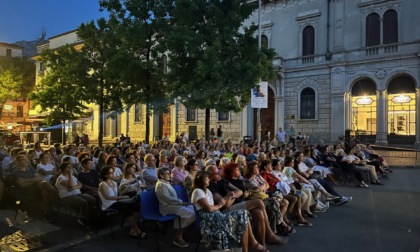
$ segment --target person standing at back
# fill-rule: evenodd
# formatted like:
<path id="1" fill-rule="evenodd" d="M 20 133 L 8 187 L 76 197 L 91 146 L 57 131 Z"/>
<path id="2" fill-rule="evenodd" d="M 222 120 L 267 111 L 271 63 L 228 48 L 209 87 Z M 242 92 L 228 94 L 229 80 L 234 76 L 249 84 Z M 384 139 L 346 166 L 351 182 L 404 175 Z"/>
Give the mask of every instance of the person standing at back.
<path id="1" fill-rule="evenodd" d="M 276 138 L 278 142 L 277 143 L 277 147 L 280 147 L 285 143 L 286 133 L 283 129 L 284 128 L 280 127 L 279 128 L 276 134 Z"/>
<path id="2" fill-rule="evenodd" d="M 294 126 L 291 126 L 288 134 L 289 136 L 289 143 L 292 143 L 293 144 L 293 148 L 296 148 L 296 132 L 293 127 Z"/>
<path id="3" fill-rule="evenodd" d="M 218 142 L 222 143 L 223 139 L 223 136 L 222 125 L 219 125 L 219 128 L 217 130 L 217 136 Z"/>

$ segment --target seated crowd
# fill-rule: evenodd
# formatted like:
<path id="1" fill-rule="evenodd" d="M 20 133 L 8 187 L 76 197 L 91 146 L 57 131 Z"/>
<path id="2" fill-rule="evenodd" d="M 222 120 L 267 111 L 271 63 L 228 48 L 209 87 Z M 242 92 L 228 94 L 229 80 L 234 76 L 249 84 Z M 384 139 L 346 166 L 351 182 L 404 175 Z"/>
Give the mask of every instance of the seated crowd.
<path id="1" fill-rule="evenodd" d="M 345 149 L 342 143 L 326 146 L 322 141 L 317 145 L 303 146 L 302 152 L 289 145 L 277 145 L 275 141 L 251 144 L 213 143 L 200 140 L 193 143 L 181 141 L 173 144 L 165 140 L 150 146 L 141 142 L 137 144 L 122 142 L 117 146 L 95 147 L 68 145 L 61 148 L 60 143 L 44 151 L 37 142 L 35 148 L 27 151 L 19 143 L 1 151 L 2 161 L 0 189 L 0 202 L 6 192 L 12 192 L 11 197 L 41 201 L 42 216 L 45 221 L 51 221 L 51 204 L 56 200 L 79 210 L 78 222 L 85 227 L 91 226 L 96 213 L 110 209 L 124 212 L 130 224 L 130 236 L 143 238 L 147 235 L 138 227 L 141 191 L 154 189 L 159 202 L 159 210 L 162 215 L 174 214 L 179 216 L 173 224 L 177 231 L 173 240 L 174 246 L 187 247 L 184 230 L 199 217 L 203 241 L 214 249 L 229 249 L 229 238 L 237 241 L 245 252 L 249 247 L 257 251 L 267 251 L 266 244 L 283 244 L 287 242 L 286 236 L 296 233 L 295 227 L 313 227 L 308 218 L 317 218 L 316 214 L 327 212 L 331 204 L 339 206 L 349 202 L 353 198 L 338 194 L 333 187 L 342 185 L 347 176 L 353 176 L 358 187 L 367 188 L 369 181 L 375 185 L 383 185 L 379 178 L 390 172 L 384 159 L 375 153 L 369 146 L 361 145 Z M 185 202 L 177 196 L 174 185 L 182 185 L 189 199 Z"/>

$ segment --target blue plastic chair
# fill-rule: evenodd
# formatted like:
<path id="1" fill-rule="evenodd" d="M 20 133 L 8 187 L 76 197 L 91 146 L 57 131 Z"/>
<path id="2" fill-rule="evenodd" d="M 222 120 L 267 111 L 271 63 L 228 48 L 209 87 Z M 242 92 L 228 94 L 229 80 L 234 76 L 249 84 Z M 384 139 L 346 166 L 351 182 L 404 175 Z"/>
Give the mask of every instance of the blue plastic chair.
<path id="1" fill-rule="evenodd" d="M 200 221 L 201 223 L 201 218 L 197 210 L 196 209 L 195 205 L 192 206 L 194 206 L 195 218 L 196 218 L 195 220 L 195 224 L 196 230 L 197 230 L 199 234 L 199 238 L 196 245 L 195 252 L 197 252 L 202 238 L 201 232 Z"/>
<path id="2" fill-rule="evenodd" d="M 157 250 L 159 251 L 158 230 L 161 224 L 162 230 L 162 236 L 166 231 L 168 223 L 178 217 L 177 215 L 166 215 L 164 216 L 160 214 L 159 209 L 159 202 L 155 193 L 154 189 L 147 191 L 143 191 L 141 194 L 141 216 L 143 220 L 142 224 L 142 233 L 145 228 L 144 227 L 147 222 L 151 222 L 155 224 L 156 242 Z M 139 245 L 141 241 L 139 238 Z"/>
<path id="3" fill-rule="evenodd" d="M 183 185 L 177 184 L 179 185 L 174 185 L 173 187 L 177 194 L 177 197 L 183 201 L 183 202 L 187 202 L 190 203 L 190 201 L 185 189 Z"/>

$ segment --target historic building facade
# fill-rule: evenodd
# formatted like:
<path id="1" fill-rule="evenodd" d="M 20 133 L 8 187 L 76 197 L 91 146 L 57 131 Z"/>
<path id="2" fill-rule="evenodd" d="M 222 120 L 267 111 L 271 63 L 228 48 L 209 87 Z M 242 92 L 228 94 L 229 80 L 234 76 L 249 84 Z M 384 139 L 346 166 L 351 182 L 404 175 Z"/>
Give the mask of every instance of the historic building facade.
<path id="1" fill-rule="evenodd" d="M 420 121 L 420 21 L 417 17 L 417 12 L 420 8 L 420 1 L 414 0 L 272 0 L 263 2 L 261 12 L 262 44 L 276 50 L 278 57 L 272 62 L 277 70 L 277 79 L 268 84 L 268 109 L 261 109 L 261 139 L 273 138 L 278 127 L 282 127 L 286 130 L 293 126 L 295 130 L 311 137 L 311 143 L 322 137 L 326 141 L 334 141 L 348 129 L 354 130 L 360 134 L 370 135 L 375 142 L 387 143 L 396 138 L 399 138 L 420 144 Z M 150 141 L 161 139 L 166 135 L 172 140 L 182 132 L 188 133 L 191 139 L 203 138 L 205 111 L 186 108 L 177 102 L 169 107 L 169 112 L 152 116 Z M 221 113 L 211 110 L 211 128 L 216 129 L 221 124 L 226 138 L 237 141 L 248 135 L 257 140 L 257 112 L 249 105 L 239 113 Z M 145 107 L 138 103 L 114 118 L 106 119 L 104 129 L 106 139 L 114 139 L 122 133 L 127 134 L 134 140 L 144 140 L 145 132 Z M 97 138 L 99 128 L 99 113 L 96 106 L 91 106 L 92 118 L 83 121 L 83 131 L 90 133 L 91 139 Z M 258 21 L 257 11 L 244 25 Z M 49 43 L 51 49 L 52 40 L 62 43 L 62 36 L 54 36 Z"/>
<path id="2" fill-rule="evenodd" d="M 282 126 L 287 129 L 293 126 L 295 130 L 311 136 L 312 140 L 320 138 L 334 141 L 348 129 L 354 130 L 360 134 L 372 135 L 374 142 L 387 143 L 395 138 L 420 143 L 420 56 L 420 19 L 416 18 L 417 12 L 420 8 L 420 1 L 412 0 L 273 0 L 264 2 L 261 12 L 262 44 L 275 49 L 279 57 L 274 62 L 278 71 L 278 80 L 270 84 L 273 102 L 271 107 L 263 109 L 262 113 L 272 113 L 274 124 L 268 125 L 262 121 L 264 131 L 274 131 L 277 127 Z M 246 23 L 258 22 L 257 11 Z"/>

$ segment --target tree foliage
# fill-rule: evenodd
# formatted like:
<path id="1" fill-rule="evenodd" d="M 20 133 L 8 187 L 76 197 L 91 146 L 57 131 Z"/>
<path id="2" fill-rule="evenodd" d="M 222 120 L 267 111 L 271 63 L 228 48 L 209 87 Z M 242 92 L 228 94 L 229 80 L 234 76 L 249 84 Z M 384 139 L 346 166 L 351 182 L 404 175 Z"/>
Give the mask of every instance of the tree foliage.
<path id="1" fill-rule="evenodd" d="M 113 60 L 109 62 L 109 66 L 112 77 L 119 80 L 122 84 L 121 96 L 125 104 L 129 106 L 138 103 L 146 104 L 146 141 L 148 141 L 150 132 L 150 119 L 151 111 L 156 113 L 165 109 L 170 102 L 167 95 L 167 87 L 164 76 L 164 70 L 161 59 L 165 50 L 160 45 L 163 35 L 162 31 L 166 29 L 169 25 L 168 20 L 168 14 L 172 6 L 171 1 L 164 0 L 142 1 L 133 1 L 127 0 L 123 1 L 107 0 L 102 0 L 99 5 L 109 12 L 110 17 L 108 23 L 114 33 L 115 36 L 121 39 L 121 44 L 118 45 L 118 50 L 113 56 Z"/>
<path id="2" fill-rule="evenodd" d="M 36 87 L 30 97 L 34 102 L 34 104 L 40 106 L 42 112 L 48 112 L 47 123 L 55 119 L 62 120 L 71 120 L 83 115 L 86 108 L 85 100 L 88 95 L 85 91 L 85 87 L 82 85 L 87 75 L 87 70 L 81 71 L 81 69 L 86 69 L 86 61 L 82 54 L 74 49 L 72 45 L 67 45 L 54 50 L 46 49 L 41 55 L 41 61 L 45 63 L 48 69 L 47 73 Z"/>
<path id="3" fill-rule="evenodd" d="M 9 100 L 15 100 L 19 98 L 26 99 L 29 92 L 31 92 L 34 87 L 35 81 L 35 67 L 34 63 L 25 58 L 11 57 L 0 57 L 0 117 L 1 117 L 4 104 Z"/>
<path id="4" fill-rule="evenodd" d="M 171 18 L 173 23 L 165 38 L 165 45 L 168 49 L 170 61 L 169 60 L 170 76 L 169 87 L 172 91 L 172 96 L 178 98 L 184 105 L 194 108 L 212 108 L 222 112 L 239 111 L 250 101 L 250 89 L 256 86 L 260 79 L 271 80 L 275 74 L 271 62 L 275 54 L 273 50 L 267 49 L 258 52 L 258 40 L 256 36 L 257 27 L 254 25 L 243 27 L 243 21 L 249 17 L 257 6 L 246 0 L 233 0 L 215 1 L 199 0 L 195 1 L 185 0 L 177 0 L 175 8 Z"/>

